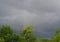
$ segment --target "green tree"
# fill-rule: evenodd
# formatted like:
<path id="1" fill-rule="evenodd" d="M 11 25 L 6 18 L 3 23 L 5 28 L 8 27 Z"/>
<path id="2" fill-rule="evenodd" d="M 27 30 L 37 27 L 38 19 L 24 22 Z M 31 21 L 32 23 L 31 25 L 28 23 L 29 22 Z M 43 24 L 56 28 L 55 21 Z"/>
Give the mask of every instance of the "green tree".
<path id="1" fill-rule="evenodd" d="M 56 33 L 53 37 L 54 42 L 60 42 L 60 30 L 59 28 L 56 32 Z"/>
<path id="2" fill-rule="evenodd" d="M 0 29 L 0 35 L 12 34 L 13 34 L 13 31 L 10 26 L 6 25 L 3 25 Z"/>
<path id="3" fill-rule="evenodd" d="M 10 26 L 7 25 L 4 25 L 0 28 L 0 39 L 3 40 L 4 42 L 15 42 L 16 41 L 17 42 L 19 38 L 19 36 L 13 33 L 13 31 Z M 1 38 L 1 37 L 3 37 Z M 3 38 L 3 39 L 2 39 Z"/>
<path id="4" fill-rule="evenodd" d="M 36 39 L 32 32 L 33 28 L 33 26 L 27 26 L 26 28 L 25 26 L 22 32 L 22 36 L 26 41 L 27 42 L 35 42 L 36 40 Z"/>

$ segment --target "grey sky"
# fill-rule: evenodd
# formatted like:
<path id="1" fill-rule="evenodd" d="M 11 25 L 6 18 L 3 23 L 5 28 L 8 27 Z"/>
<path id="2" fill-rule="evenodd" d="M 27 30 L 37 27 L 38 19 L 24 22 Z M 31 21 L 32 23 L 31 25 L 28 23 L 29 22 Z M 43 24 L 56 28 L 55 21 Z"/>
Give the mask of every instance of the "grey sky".
<path id="1" fill-rule="evenodd" d="M 39 32 L 41 31 L 39 30 L 43 31 L 44 29 L 48 29 L 43 27 L 48 27 L 46 26 L 51 27 L 52 24 L 53 26 L 53 24 L 58 22 L 59 21 L 60 21 L 60 0 L 0 0 L 0 23 L 3 24 L 1 23 L 7 24 L 5 23 L 9 24 L 13 24 L 11 23 L 16 24 L 29 25 L 33 25 L 37 27 L 36 29 L 38 33 Z M 58 24 L 59 24 L 60 23 L 58 23 Z M 41 28 L 40 29 L 40 27 L 41 27 Z"/>

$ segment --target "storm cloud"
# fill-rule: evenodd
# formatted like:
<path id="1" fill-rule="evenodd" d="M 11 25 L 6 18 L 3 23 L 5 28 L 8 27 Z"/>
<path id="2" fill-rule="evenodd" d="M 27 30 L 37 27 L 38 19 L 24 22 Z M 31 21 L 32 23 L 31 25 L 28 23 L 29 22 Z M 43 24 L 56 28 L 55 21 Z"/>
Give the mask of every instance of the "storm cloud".
<path id="1" fill-rule="evenodd" d="M 60 24 L 60 0 L 0 0 L 0 24 L 14 24 L 15 25 L 15 24 L 18 24 L 18 26 L 21 25 L 25 26 L 25 25 L 32 25 L 36 27 L 36 32 L 42 32 L 45 33 L 47 29 L 48 30 L 49 29 L 50 31 L 49 32 L 53 31 L 54 29 L 56 29 L 56 28 L 54 28 L 54 27 L 59 27 L 59 26 L 56 26 Z M 13 28 L 19 30 L 19 28 Z M 53 25 L 55 25 L 53 26 Z M 53 27 L 53 28 L 52 28 Z M 52 29 L 53 29 L 53 30 Z"/>

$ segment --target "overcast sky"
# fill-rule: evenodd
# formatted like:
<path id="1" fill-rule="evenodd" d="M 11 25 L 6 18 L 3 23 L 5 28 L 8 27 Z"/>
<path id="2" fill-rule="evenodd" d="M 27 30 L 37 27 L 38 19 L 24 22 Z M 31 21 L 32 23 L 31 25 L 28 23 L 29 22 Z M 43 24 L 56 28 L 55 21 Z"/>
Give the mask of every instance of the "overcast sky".
<path id="1" fill-rule="evenodd" d="M 0 0 L 0 24 L 14 24 L 15 25 L 16 24 L 25 26 L 25 25 L 33 25 L 33 26 L 38 27 L 36 29 L 37 32 L 40 32 L 40 31 L 45 33 L 45 31 L 43 30 L 50 29 L 50 31 L 55 29 L 56 27 L 60 27 L 58 26 L 60 24 L 60 0 Z M 18 28 L 14 28 L 16 29 L 19 30 Z M 53 27 L 52 29 L 51 27 Z M 44 27 L 46 27 L 44 28 Z M 54 28 L 55 27 L 55 28 Z"/>

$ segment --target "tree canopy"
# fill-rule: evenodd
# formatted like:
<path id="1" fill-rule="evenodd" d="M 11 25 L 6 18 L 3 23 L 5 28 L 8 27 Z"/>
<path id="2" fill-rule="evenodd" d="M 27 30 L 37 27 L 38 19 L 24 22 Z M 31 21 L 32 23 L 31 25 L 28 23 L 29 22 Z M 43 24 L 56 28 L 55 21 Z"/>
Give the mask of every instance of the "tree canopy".
<path id="1" fill-rule="evenodd" d="M 0 42 L 60 42 L 60 29 L 56 30 L 56 34 L 51 38 L 53 39 L 41 38 L 37 38 L 33 33 L 33 29 L 34 27 L 33 26 L 29 26 L 23 27 L 23 28 L 20 34 L 18 34 L 14 33 L 14 32 L 11 27 L 7 25 L 2 25 L 4 26 L 0 27 Z"/>

